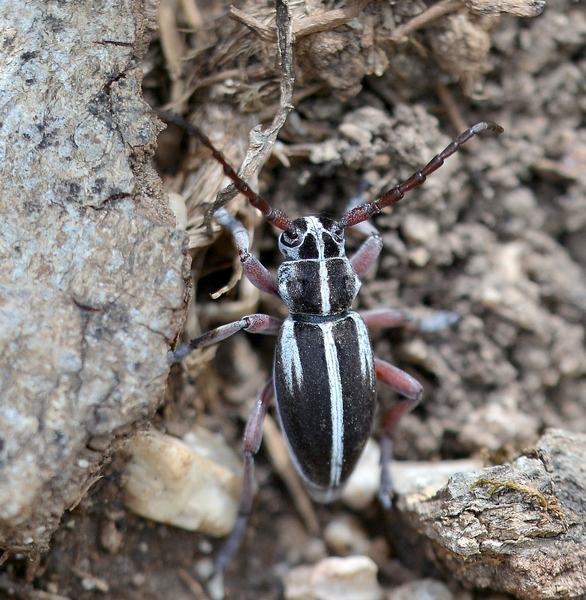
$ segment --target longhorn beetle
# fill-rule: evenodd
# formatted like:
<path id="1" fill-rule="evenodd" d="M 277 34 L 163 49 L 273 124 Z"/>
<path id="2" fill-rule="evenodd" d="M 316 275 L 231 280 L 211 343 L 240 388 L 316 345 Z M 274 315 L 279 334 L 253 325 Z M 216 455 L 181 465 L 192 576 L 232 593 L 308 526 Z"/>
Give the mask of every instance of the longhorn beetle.
<path id="1" fill-rule="evenodd" d="M 381 480 L 379 499 L 384 508 L 390 507 L 391 484 L 388 465 L 392 455 L 392 438 L 401 417 L 412 410 L 422 399 L 422 385 L 408 373 L 374 356 L 366 326 L 393 327 L 406 323 L 411 316 L 397 310 L 384 309 L 357 313 L 351 308 L 361 285 L 360 279 L 373 267 L 382 248 L 382 239 L 377 230 L 365 221 L 386 207 L 400 201 L 406 192 L 420 185 L 466 142 L 478 133 L 487 130 L 500 133 L 504 130 L 497 124 L 481 122 L 468 129 L 418 172 L 377 199 L 351 208 L 338 221 L 315 215 L 292 220 L 280 210 L 273 208 L 241 179 L 222 154 L 198 128 L 177 116 L 163 113 L 161 117 L 182 127 L 195 136 L 208 148 L 237 188 L 264 216 L 267 222 L 282 230 L 278 243 L 285 260 L 278 269 L 276 280 L 249 250 L 249 238 L 245 227 L 223 207 L 215 211 L 214 218 L 232 235 L 246 276 L 257 288 L 281 298 L 291 314 L 284 321 L 265 314 L 253 314 L 212 330 L 169 352 L 169 363 L 180 362 L 193 350 L 217 343 L 242 330 L 252 333 L 277 335 L 273 375 L 258 397 L 247 423 L 244 436 L 244 476 L 238 516 L 234 529 L 216 559 L 214 573 L 223 571 L 242 543 L 253 499 L 254 459 L 262 440 L 262 423 L 271 399 L 275 398 L 282 429 L 293 463 L 314 500 L 325 504 L 339 497 L 360 456 L 372 429 L 376 401 L 375 380 L 381 380 L 405 398 L 384 416 L 381 444 Z M 345 256 L 344 229 L 358 226 L 369 235 L 351 259 Z"/>

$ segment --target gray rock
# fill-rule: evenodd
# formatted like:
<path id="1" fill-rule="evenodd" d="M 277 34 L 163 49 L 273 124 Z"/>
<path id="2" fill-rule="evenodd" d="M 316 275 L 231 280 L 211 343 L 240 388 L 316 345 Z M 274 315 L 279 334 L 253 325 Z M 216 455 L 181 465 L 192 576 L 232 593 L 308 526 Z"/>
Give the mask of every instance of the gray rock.
<path id="1" fill-rule="evenodd" d="M 510 464 L 457 475 L 433 498 L 425 502 L 409 504 L 408 499 L 402 499 L 402 506 L 414 526 L 429 539 L 436 561 L 466 587 L 481 587 L 510 593 L 516 597 L 529 600 L 578 597 L 586 592 L 586 435 L 551 429 L 530 449 Z"/>
<path id="2" fill-rule="evenodd" d="M 170 342 L 178 335 L 184 315 L 185 277 L 184 234 L 178 230 L 159 181 L 148 163 L 160 128 L 140 96 L 141 73 L 133 66 L 146 49 L 154 23 L 154 8 L 145 0 L 80 1 L 73 5 L 35 0 L 22 4 L 0 2 L 0 32 L 3 39 L 0 72 L 2 94 L 0 160 L 0 352 L 0 548 L 26 553 L 45 548 L 64 511 L 76 504 L 97 477 L 104 459 L 156 409 L 162 398 L 168 371 L 166 355 Z"/>

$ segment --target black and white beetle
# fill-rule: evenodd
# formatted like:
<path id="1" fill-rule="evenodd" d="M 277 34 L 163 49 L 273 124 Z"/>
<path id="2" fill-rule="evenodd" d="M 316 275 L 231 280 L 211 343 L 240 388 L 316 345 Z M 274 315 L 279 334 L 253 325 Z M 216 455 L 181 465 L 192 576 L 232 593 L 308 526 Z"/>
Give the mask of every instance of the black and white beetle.
<path id="1" fill-rule="evenodd" d="M 194 350 L 219 342 L 241 330 L 277 336 L 273 375 L 258 397 L 245 429 L 244 442 L 245 471 L 238 518 L 234 529 L 217 557 L 214 572 L 223 571 L 242 542 L 251 508 L 253 495 L 254 459 L 262 440 L 262 423 L 271 399 L 275 397 L 283 433 L 293 461 L 311 496 L 318 502 L 327 503 L 339 497 L 361 454 L 372 428 L 376 402 L 375 381 L 379 379 L 405 398 L 384 416 L 381 444 L 381 482 L 379 498 L 383 506 L 390 507 L 391 485 L 388 466 L 392 455 L 392 438 L 401 417 L 412 410 L 422 398 L 422 386 L 413 377 L 389 363 L 374 357 L 366 326 L 391 327 L 403 324 L 411 318 L 403 312 L 387 309 L 359 313 L 352 310 L 352 304 L 359 290 L 361 278 L 373 267 L 382 248 L 382 240 L 377 230 L 365 221 L 384 208 L 401 200 L 406 192 L 420 185 L 468 140 L 478 133 L 487 130 L 500 133 L 504 129 L 493 123 L 479 123 L 465 131 L 422 169 L 375 201 L 350 208 L 338 221 L 316 216 L 303 217 L 292 221 L 281 211 L 273 208 L 244 182 L 207 137 L 195 126 L 174 115 L 162 114 L 163 119 L 176 123 L 196 136 L 213 154 L 235 186 L 264 216 L 267 221 L 283 231 L 279 238 L 279 248 L 285 259 L 278 270 L 276 280 L 249 251 L 249 238 L 244 226 L 222 207 L 213 216 L 233 236 L 245 275 L 255 286 L 282 299 L 291 314 L 284 321 L 264 314 L 254 314 L 210 331 L 169 353 L 170 363 L 179 362 Z M 357 225 L 369 236 L 351 259 L 345 257 L 344 230 Z"/>

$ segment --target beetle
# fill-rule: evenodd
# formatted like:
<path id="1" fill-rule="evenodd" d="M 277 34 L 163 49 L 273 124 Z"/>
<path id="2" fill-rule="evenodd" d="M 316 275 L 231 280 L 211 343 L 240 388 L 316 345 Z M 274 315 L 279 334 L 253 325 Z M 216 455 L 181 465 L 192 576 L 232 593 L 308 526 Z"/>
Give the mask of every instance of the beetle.
<path id="1" fill-rule="evenodd" d="M 400 201 L 407 192 L 420 185 L 466 142 L 478 133 L 488 130 L 499 133 L 504 130 L 497 124 L 482 122 L 470 127 L 419 171 L 374 201 L 352 206 L 338 221 L 315 215 L 292 220 L 283 212 L 272 207 L 242 180 L 204 133 L 196 126 L 175 115 L 163 113 L 161 117 L 180 126 L 198 138 L 212 153 L 234 185 L 264 217 L 266 221 L 281 230 L 278 245 L 284 259 L 275 278 L 249 251 L 249 236 L 243 225 L 224 208 L 216 209 L 214 217 L 231 235 L 237 248 L 244 273 L 256 287 L 281 299 L 288 307 L 289 315 L 284 321 L 265 314 L 253 314 L 212 330 L 169 352 L 169 363 L 180 362 L 193 350 L 217 343 L 240 331 L 277 336 L 272 377 L 257 398 L 244 432 L 244 475 L 238 517 L 234 528 L 216 559 L 213 573 L 223 571 L 243 541 L 253 499 L 254 457 L 260 448 L 263 419 L 274 396 L 282 431 L 292 460 L 310 495 L 317 502 L 330 503 L 339 497 L 363 450 L 372 429 L 376 404 L 375 380 L 385 383 L 402 396 L 401 401 L 384 416 L 381 443 L 381 483 L 378 497 L 383 507 L 390 508 L 391 483 L 388 465 L 392 456 L 392 439 L 400 419 L 421 401 L 423 390 L 421 384 L 409 374 L 383 360 L 374 357 L 367 327 L 395 327 L 412 319 L 408 314 L 392 309 L 357 312 L 351 309 L 361 285 L 361 279 L 374 265 L 382 248 L 381 235 L 367 220 L 388 206 Z M 368 237 L 350 259 L 345 255 L 344 230 L 350 227 L 361 229 Z M 428 329 L 443 328 L 454 313 L 444 313 Z"/>

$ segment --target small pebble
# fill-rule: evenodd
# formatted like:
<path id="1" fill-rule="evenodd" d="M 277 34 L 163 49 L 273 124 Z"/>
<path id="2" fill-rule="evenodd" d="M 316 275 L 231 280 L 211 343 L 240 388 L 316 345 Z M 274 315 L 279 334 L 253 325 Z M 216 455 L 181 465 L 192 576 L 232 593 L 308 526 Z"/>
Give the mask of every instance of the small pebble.
<path id="1" fill-rule="evenodd" d="M 363 510 L 370 505 L 379 490 L 380 484 L 380 447 L 371 437 L 367 443 L 364 451 L 356 466 L 356 467 L 350 478 L 342 495 L 342 499 L 346 505 L 355 510 Z"/>
<path id="2" fill-rule="evenodd" d="M 112 554 L 117 553 L 123 540 L 123 535 L 116 527 L 115 522 L 107 520 L 101 525 L 100 536 L 100 543 L 103 548 Z"/>
<path id="3" fill-rule="evenodd" d="M 392 590 L 388 597 L 388 600 L 454 600 L 453 594 L 442 582 L 432 579 L 421 579 L 406 583 Z"/>
<path id="4" fill-rule="evenodd" d="M 371 559 L 365 556 L 353 556 L 345 558 L 333 557 L 324 559 L 312 567 L 303 566 L 292 570 L 284 579 L 286 600 L 382 600 L 383 592 L 377 581 L 377 566 Z"/>
<path id="5" fill-rule="evenodd" d="M 359 521 L 356 517 L 344 514 L 332 520 L 324 529 L 324 539 L 329 548 L 337 555 L 342 556 L 346 556 L 350 554 L 367 554 L 370 547 L 370 542 Z"/>
<path id="6" fill-rule="evenodd" d="M 168 195 L 169 201 L 169 205 L 171 209 L 175 215 L 176 221 L 176 225 L 177 229 L 186 230 L 188 218 L 186 205 L 185 200 L 182 195 L 171 191 Z"/>

